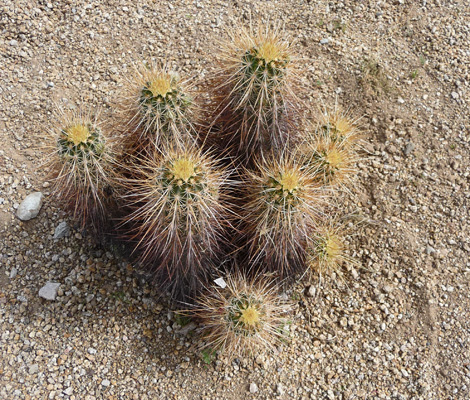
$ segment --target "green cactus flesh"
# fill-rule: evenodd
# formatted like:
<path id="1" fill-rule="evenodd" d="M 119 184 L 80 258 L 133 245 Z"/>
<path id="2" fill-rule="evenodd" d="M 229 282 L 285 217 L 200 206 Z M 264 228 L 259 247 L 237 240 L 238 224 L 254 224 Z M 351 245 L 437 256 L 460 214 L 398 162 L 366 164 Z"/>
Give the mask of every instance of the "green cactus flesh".
<path id="1" fill-rule="evenodd" d="M 206 174 L 203 168 L 193 161 L 186 158 L 180 158 L 169 162 L 164 167 L 162 172 L 157 178 L 157 184 L 168 197 L 168 201 L 173 204 L 175 202 L 185 205 L 196 201 L 206 194 L 215 194 L 209 188 L 206 181 Z"/>
<path id="2" fill-rule="evenodd" d="M 290 208 L 297 205 L 300 201 L 299 196 L 301 190 L 300 183 L 300 177 L 296 171 L 287 171 L 283 173 L 279 173 L 277 177 L 270 177 L 267 184 L 264 188 L 264 192 L 271 202 L 276 205 L 282 207 L 288 207 Z"/>
<path id="3" fill-rule="evenodd" d="M 263 315 L 264 314 L 261 301 L 247 294 L 242 294 L 236 298 L 232 299 L 227 316 L 227 320 L 232 324 L 233 329 L 235 332 L 244 336 L 251 336 L 260 331 Z"/>
<path id="4" fill-rule="evenodd" d="M 185 114 L 192 102 L 190 97 L 181 91 L 177 85 L 174 78 L 158 78 L 154 80 L 147 82 L 141 91 L 140 100 L 140 111 L 147 123 L 154 127 L 159 127 L 164 130 L 168 129 L 168 125 L 172 123 L 183 123 Z"/>
<path id="5" fill-rule="evenodd" d="M 59 156 L 66 161 L 74 160 L 75 161 L 84 161 L 91 158 L 100 158 L 104 151 L 105 146 L 105 142 L 100 130 L 90 124 L 75 124 L 61 130 L 57 145 Z"/>

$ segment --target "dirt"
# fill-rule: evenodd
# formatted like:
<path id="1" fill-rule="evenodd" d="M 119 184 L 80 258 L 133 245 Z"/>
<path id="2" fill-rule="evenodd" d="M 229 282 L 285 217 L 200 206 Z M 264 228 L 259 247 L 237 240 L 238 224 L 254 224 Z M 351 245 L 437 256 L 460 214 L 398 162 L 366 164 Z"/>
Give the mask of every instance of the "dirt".
<path id="1" fill-rule="evenodd" d="M 218 1 L 130 2 L 52 2 L 6 1 L 0 7 L 0 239 L 0 398 L 161 399 L 470 399 L 470 310 L 469 159 L 470 9 L 466 0 L 398 1 Z M 192 331 L 183 335 L 173 312 L 148 283 L 143 281 L 126 259 L 114 256 L 112 249 L 101 248 L 94 239 L 73 228 L 73 221 L 50 200 L 40 159 L 44 132 L 54 126 L 54 109 L 86 105 L 101 108 L 104 117 L 112 117 L 111 107 L 134 62 L 165 59 L 185 76 L 202 77 L 210 72 L 211 42 L 235 25 L 250 23 L 284 23 L 286 34 L 297 40 L 296 50 L 304 60 L 303 73 L 308 84 L 312 109 L 338 104 L 363 118 L 364 150 L 356 183 L 347 199 L 344 214 L 355 213 L 364 221 L 350 237 L 350 253 L 360 264 L 344 266 L 345 282 L 333 277 L 300 281 L 288 295 L 294 303 L 290 340 L 272 353 L 230 361 L 220 354 L 208 361 L 195 347 L 199 337 Z M 46 195 L 46 201 L 37 219 L 21 223 L 14 214 L 23 197 L 38 189 Z M 50 279 L 63 285 L 55 302 L 39 299 L 38 290 Z M 72 228 L 71 236 L 54 242 L 54 228 L 64 219 Z M 307 297 L 304 289 L 313 283 L 317 288 L 315 297 Z M 257 391 L 250 394 L 250 383 L 257 384 Z"/>

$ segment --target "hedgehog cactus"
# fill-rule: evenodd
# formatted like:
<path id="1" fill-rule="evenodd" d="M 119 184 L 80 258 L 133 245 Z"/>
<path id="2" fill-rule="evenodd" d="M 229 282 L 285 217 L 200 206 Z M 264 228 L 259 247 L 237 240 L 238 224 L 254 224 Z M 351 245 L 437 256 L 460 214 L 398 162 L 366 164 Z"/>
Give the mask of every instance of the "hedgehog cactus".
<path id="1" fill-rule="evenodd" d="M 288 140 L 290 124 L 296 115 L 297 94 L 300 89 L 294 70 L 294 59 L 289 42 L 281 38 L 279 31 L 260 31 L 256 34 L 245 31 L 234 33 L 229 42 L 221 46 L 220 67 L 215 74 L 216 110 L 216 118 L 215 125 L 219 125 L 222 137 L 218 138 L 219 142 L 235 148 L 238 154 L 249 159 L 256 153 L 283 149 Z"/>
<path id="2" fill-rule="evenodd" d="M 195 139 L 194 117 L 195 111 L 194 101 L 186 84 L 174 73 L 167 72 L 165 68 L 152 67 L 136 72 L 136 77 L 129 85 L 124 101 L 125 105 L 124 110 L 128 122 L 125 133 L 127 137 L 127 151 L 132 153 L 142 151 L 156 149 L 161 150 L 162 146 L 170 147 L 181 146 L 187 143 L 193 143 Z M 149 142 L 154 145 L 149 147 Z"/>
<path id="3" fill-rule="evenodd" d="M 273 272 L 277 272 L 284 277 L 292 277 L 292 273 L 301 272 L 304 259 L 304 246 L 312 229 L 320 218 L 324 193 L 318 178 L 314 171 L 310 169 L 305 169 L 290 156 L 283 156 L 279 159 L 272 158 L 259 164 L 256 172 L 247 171 L 248 203 L 244 207 L 243 219 L 245 235 L 248 245 L 251 262 L 255 264 L 260 263 Z"/>
<path id="4" fill-rule="evenodd" d="M 346 262 L 352 264 L 357 263 L 354 259 L 346 254 L 345 229 L 343 225 L 330 222 L 330 224 L 317 229 L 315 233 L 312 237 L 307 249 L 307 264 L 311 272 L 315 272 L 321 275 L 335 273 L 341 275 L 341 267 Z"/>
<path id="5" fill-rule="evenodd" d="M 233 357 L 270 349 L 282 338 L 282 326 L 285 322 L 286 314 L 290 307 L 276 295 L 276 285 L 268 280 L 264 282 L 247 280 L 243 275 L 237 274 L 226 277 L 227 286 L 223 289 L 215 287 L 200 295 L 192 312 L 201 323 L 201 329 L 205 336 L 205 347 L 222 350 Z"/>
<path id="6" fill-rule="evenodd" d="M 304 165 L 313 169 L 322 177 L 323 184 L 332 188 L 336 188 L 347 189 L 354 178 L 357 170 L 356 167 L 357 157 L 349 136 L 341 136 L 338 130 L 322 126 L 314 131 L 310 130 L 298 148 L 298 154 Z"/>
<path id="7" fill-rule="evenodd" d="M 50 133 L 50 139 L 47 147 L 52 151 L 48 161 L 53 170 L 54 185 L 53 192 L 73 213 L 73 217 L 79 221 L 82 228 L 87 223 L 91 223 L 95 229 L 101 229 L 109 211 L 110 193 L 114 162 L 110 145 L 96 119 L 82 113 L 63 116 L 60 127 Z"/>
<path id="8" fill-rule="evenodd" d="M 319 121 L 320 129 L 335 142 L 343 142 L 346 147 L 353 148 L 357 147 L 361 137 L 359 122 L 360 119 L 352 117 L 349 112 L 343 111 L 336 103 L 334 109 L 327 109 L 321 116 Z"/>
<path id="9" fill-rule="evenodd" d="M 176 297 L 185 297 L 195 293 L 211 271 L 211 264 L 224 242 L 224 229 L 228 225 L 229 209 L 225 190 L 228 183 L 225 171 L 221 169 L 207 156 L 195 150 L 174 150 L 164 156 L 147 159 L 140 167 L 136 165 L 138 179 L 129 179 L 128 185 L 132 193 L 123 199 L 130 201 L 135 209 L 127 219 L 128 222 L 137 221 L 134 238 L 138 240 L 137 248 L 140 252 L 140 260 L 154 269 L 155 276 Z"/>

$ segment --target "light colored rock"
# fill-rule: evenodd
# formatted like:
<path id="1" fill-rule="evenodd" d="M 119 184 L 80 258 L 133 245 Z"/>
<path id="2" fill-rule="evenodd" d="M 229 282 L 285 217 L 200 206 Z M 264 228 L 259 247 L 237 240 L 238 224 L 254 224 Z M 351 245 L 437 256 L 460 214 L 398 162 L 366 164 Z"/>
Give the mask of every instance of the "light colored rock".
<path id="1" fill-rule="evenodd" d="M 314 285 L 310 285 L 307 290 L 306 295 L 309 297 L 315 297 L 316 293 L 316 289 Z"/>
<path id="2" fill-rule="evenodd" d="M 30 194 L 22 201 L 17 210 L 17 216 L 20 220 L 25 221 L 35 218 L 38 214 L 41 208 L 42 204 L 43 194 L 40 192 L 35 192 Z"/>
<path id="3" fill-rule="evenodd" d="M 409 142 L 406 146 L 404 150 L 404 154 L 406 155 L 410 155 L 414 149 L 415 147 L 413 143 Z"/>
<path id="4" fill-rule="evenodd" d="M 56 227 L 53 238 L 56 240 L 67 236 L 70 234 L 70 229 L 67 223 L 68 222 L 63 221 Z"/>
<path id="5" fill-rule="evenodd" d="M 60 283 L 48 282 L 39 290 L 39 296 L 47 300 L 55 300 L 57 295 L 58 288 L 60 287 Z"/>
<path id="6" fill-rule="evenodd" d="M 250 389 L 250 393 L 254 393 L 258 392 L 258 388 L 256 384 L 257 383 L 251 383 L 250 386 L 249 391 Z"/>
<path id="7" fill-rule="evenodd" d="M 29 374 L 36 374 L 38 372 L 39 368 L 38 364 L 32 364 L 31 366 L 30 364 L 29 370 Z"/>

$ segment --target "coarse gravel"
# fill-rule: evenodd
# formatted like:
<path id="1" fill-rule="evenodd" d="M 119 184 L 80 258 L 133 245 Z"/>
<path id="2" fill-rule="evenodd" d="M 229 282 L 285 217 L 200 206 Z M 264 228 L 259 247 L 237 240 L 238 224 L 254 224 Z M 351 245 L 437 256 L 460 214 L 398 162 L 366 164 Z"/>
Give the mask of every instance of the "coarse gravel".
<path id="1" fill-rule="evenodd" d="M 317 1 L 284 0 L 164 1 L 3 1 L 0 5 L 0 326 L 0 399 L 470 399 L 470 234 L 469 230 L 470 116 L 470 8 L 467 0 Z M 68 110 L 83 104 L 100 108 L 106 118 L 119 93 L 122 81 L 139 61 L 165 60 L 185 76 L 205 77 L 211 69 L 211 48 L 227 27 L 251 23 L 281 22 L 296 43 L 297 52 L 307 61 L 303 68 L 312 107 L 339 104 L 363 117 L 366 156 L 360 163 L 357 183 L 345 203 L 345 212 L 364 221 L 350 239 L 350 253 L 359 263 L 345 267 L 345 280 L 328 277 L 301 281 L 288 295 L 294 303 L 289 340 L 272 353 L 231 360 L 219 355 L 211 363 L 196 350 L 195 325 L 180 327 L 176 313 L 117 249 L 100 245 L 88 232 L 80 230 L 52 201 L 40 162 L 44 132 L 52 127 L 56 105 Z M 23 222 L 15 216 L 22 199 L 37 190 L 44 194 L 42 209 L 36 218 Z M 54 301 L 41 298 L 38 291 L 49 282 L 60 284 Z M 68 234 L 56 235 L 58 226 L 68 226 Z"/>

